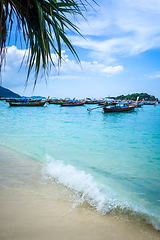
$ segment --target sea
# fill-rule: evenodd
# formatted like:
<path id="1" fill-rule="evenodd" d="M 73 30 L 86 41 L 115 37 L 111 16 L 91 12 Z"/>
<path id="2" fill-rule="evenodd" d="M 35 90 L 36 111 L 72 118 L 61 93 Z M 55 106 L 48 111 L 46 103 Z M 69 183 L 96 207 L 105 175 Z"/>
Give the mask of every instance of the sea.
<path id="1" fill-rule="evenodd" d="M 72 107 L 62 107 L 59 105 L 49 104 L 42 107 L 9 107 L 8 103 L 0 100 L 0 152 L 5 151 L 6 156 L 11 156 L 5 159 L 0 156 L 1 186 L 20 187 L 24 189 L 32 188 L 32 191 L 39 191 L 42 195 L 47 195 L 51 198 L 55 198 L 56 191 L 55 190 L 58 186 L 63 189 L 60 197 L 73 202 L 73 208 L 77 205 L 84 205 L 86 209 L 91 209 L 101 215 L 114 214 L 121 214 L 127 218 L 134 218 L 141 222 L 152 225 L 153 228 L 160 230 L 160 104 L 157 103 L 155 106 L 145 105 L 130 112 L 116 113 L 103 113 L 103 108 L 98 108 L 98 105 L 88 105 Z M 87 111 L 88 108 L 94 109 L 91 112 Z M 43 185 L 43 189 L 38 187 Z M 70 194 L 65 194 L 66 190 Z"/>

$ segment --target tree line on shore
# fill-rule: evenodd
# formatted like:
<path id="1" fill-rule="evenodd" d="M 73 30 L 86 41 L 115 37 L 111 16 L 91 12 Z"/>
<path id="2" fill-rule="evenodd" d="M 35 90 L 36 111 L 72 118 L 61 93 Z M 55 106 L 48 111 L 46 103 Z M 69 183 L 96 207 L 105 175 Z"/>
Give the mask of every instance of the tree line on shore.
<path id="1" fill-rule="evenodd" d="M 142 100 L 151 101 L 155 101 L 156 99 L 156 97 L 152 95 L 150 95 L 146 93 L 135 93 L 133 94 L 121 95 L 117 96 L 117 98 L 122 100 L 126 99 L 127 100 L 131 100 L 136 101 L 136 100 L 139 95 L 139 99 L 140 101 Z"/>

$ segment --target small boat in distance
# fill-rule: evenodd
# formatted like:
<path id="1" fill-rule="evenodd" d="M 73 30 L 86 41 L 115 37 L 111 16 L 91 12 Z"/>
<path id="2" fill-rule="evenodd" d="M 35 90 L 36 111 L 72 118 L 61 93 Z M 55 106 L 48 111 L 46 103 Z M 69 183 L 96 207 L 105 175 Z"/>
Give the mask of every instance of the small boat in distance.
<path id="1" fill-rule="evenodd" d="M 105 101 L 100 101 L 99 100 L 98 105 L 109 105 L 113 102 L 111 101 L 103 100 Z"/>
<path id="2" fill-rule="evenodd" d="M 85 100 L 85 104 L 98 104 L 99 101 L 95 99 L 87 98 Z"/>
<path id="3" fill-rule="evenodd" d="M 44 106 L 46 102 L 47 103 L 49 98 L 49 96 L 46 100 L 36 101 L 28 101 L 20 102 L 16 102 L 12 101 L 14 102 L 9 102 L 10 107 L 31 107 L 40 106 Z"/>
<path id="4" fill-rule="evenodd" d="M 155 105 L 157 101 L 157 100 L 153 101 L 144 101 L 144 105 Z"/>
<path id="5" fill-rule="evenodd" d="M 60 102 L 61 106 L 72 106 L 70 107 L 77 106 L 81 106 L 85 104 L 85 102 L 83 99 L 82 101 L 78 100 L 71 100 L 67 101 L 63 101 L 61 104 Z"/>
<path id="6" fill-rule="evenodd" d="M 48 103 L 51 104 L 59 104 L 60 105 L 63 101 L 63 99 L 61 99 L 53 98 L 52 100 L 52 98 L 48 100 Z"/>
<path id="7" fill-rule="evenodd" d="M 9 105 L 12 107 L 23 107 L 21 106 L 27 107 L 42 106 L 44 106 L 47 101 L 42 101 L 40 102 L 20 102 L 22 103 L 14 102 L 9 102 Z"/>

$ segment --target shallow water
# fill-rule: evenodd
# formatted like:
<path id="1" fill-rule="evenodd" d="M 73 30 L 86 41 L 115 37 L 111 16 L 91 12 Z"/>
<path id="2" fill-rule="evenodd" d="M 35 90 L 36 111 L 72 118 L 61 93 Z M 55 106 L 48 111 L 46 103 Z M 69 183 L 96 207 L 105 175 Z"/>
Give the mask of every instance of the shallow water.
<path id="1" fill-rule="evenodd" d="M 10 148 L 26 156 L 31 157 L 33 162 L 40 166 L 35 171 L 42 176 L 45 184 L 50 182 L 59 183 L 69 188 L 78 195 L 79 203 L 86 201 L 99 212 L 103 214 L 110 212 L 121 212 L 127 215 L 134 216 L 142 221 L 152 224 L 155 228 L 160 230 L 160 128 L 160 104 L 156 106 L 144 106 L 127 113 L 112 113 L 104 114 L 101 108 L 93 110 L 90 114 L 87 111 L 88 106 L 73 107 L 61 107 L 58 105 L 49 105 L 45 107 L 23 108 L 19 108 L 9 107 L 7 103 L 0 101 L 0 145 Z M 23 166 L 27 173 L 29 169 L 33 169 L 32 164 L 28 165 L 25 160 Z M 18 170 L 15 174 L 11 171 L 18 180 Z M 14 160 L 14 169 L 16 169 L 16 157 Z M 53 191 L 51 187 L 49 191 Z"/>

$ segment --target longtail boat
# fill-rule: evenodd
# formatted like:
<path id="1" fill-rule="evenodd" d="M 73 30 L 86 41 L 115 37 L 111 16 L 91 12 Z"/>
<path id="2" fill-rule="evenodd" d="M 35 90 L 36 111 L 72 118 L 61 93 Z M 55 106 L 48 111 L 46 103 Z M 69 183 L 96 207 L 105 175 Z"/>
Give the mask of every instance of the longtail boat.
<path id="1" fill-rule="evenodd" d="M 146 101 L 145 100 L 144 105 L 155 105 L 157 101 L 157 100 L 153 101 Z"/>
<path id="2" fill-rule="evenodd" d="M 109 105 L 113 102 L 111 101 L 101 101 L 97 103 L 99 104 L 97 105 Z"/>
<path id="3" fill-rule="evenodd" d="M 42 106 L 44 106 L 47 101 L 39 101 L 37 102 L 19 102 L 21 103 L 17 102 L 9 102 L 9 105 L 12 107 L 23 107 L 21 106 L 27 107 Z"/>
<path id="4" fill-rule="evenodd" d="M 100 102 L 98 100 L 89 98 L 86 98 L 85 103 L 86 104 L 98 104 Z"/>
<path id="5" fill-rule="evenodd" d="M 103 109 L 104 113 L 119 112 L 125 112 L 130 111 L 135 109 L 136 105 L 137 104 L 133 103 L 130 104 L 126 102 L 121 102 L 117 103 L 114 103 L 108 106 L 106 106 L 104 105 Z"/>
<path id="6" fill-rule="evenodd" d="M 33 101 L 19 102 L 9 102 L 9 105 L 12 107 L 31 107 L 40 106 L 44 106 L 47 101 L 48 103 L 49 96 L 46 100 L 40 101 Z"/>
<path id="7" fill-rule="evenodd" d="M 73 107 L 76 106 L 81 106 L 85 104 L 85 101 L 78 101 L 74 100 L 76 101 L 72 100 L 74 101 L 65 101 L 61 103 L 61 106 L 69 106 Z"/>
<path id="8" fill-rule="evenodd" d="M 50 104 L 59 104 L 59 105 L 63 102 L 62 99 L 49 99 L 48 102 Z"/>

